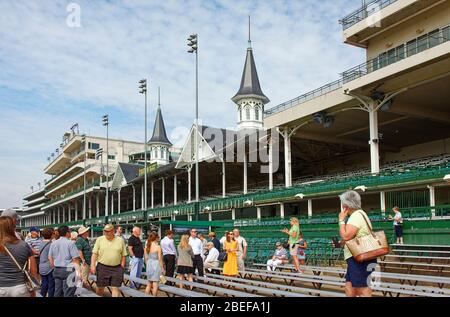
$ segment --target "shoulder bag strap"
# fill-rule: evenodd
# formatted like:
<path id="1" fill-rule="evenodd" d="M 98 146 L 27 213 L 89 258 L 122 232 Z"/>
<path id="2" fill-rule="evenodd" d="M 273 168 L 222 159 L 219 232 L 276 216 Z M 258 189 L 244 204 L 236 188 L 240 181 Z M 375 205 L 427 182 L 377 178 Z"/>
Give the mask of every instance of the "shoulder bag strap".
<path id="1" fill-rule="evenodd" d="M 28 261 L 26 261 L 26 262 L 23 268 L 22 268 L 18 262 L 6 246 L 7 245 L 3 245 L 5 250 L 9 256 L 13 261 L 19 269 L 20 270 L 23 272 L 25 272 L 27 264 L 28 264 Z"/>
<path id="2" fill-rule="evenodd" d="M 371 235 L 374 236 L 374 234 L 372 230 L 372 228 L 363 212 L 359 212 L 362 216 L 366 223 L 368 228 Z"/>

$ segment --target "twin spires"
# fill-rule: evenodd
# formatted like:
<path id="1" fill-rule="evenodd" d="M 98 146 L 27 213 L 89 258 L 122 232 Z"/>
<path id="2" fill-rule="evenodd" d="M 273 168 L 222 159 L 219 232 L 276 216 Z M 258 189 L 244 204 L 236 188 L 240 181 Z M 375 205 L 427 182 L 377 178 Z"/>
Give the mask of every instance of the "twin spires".
<path id="1" fill-rule="evenodd" d="M 263 121 L 264 105 L 271 101 L 266 97 L 262 91 L 259 80 L 253 54 L 251 43 L 250 16 L 249 18 L 249 35 L 247 52 L 240 87 L 237 93 L 231 100 L 238 105 L 238 130 L 245 129 L 263 129 Z"/>

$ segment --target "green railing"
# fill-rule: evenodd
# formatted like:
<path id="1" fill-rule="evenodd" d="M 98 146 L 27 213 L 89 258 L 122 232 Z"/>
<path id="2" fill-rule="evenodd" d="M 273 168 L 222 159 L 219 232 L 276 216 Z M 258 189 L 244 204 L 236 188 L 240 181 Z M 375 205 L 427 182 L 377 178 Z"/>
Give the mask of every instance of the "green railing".
<path id="1" fill-rule="evenodd" d="M 356 10 L 339 21 L 342 25 L 344 31 L 354 25 L 372 15 L 376 13 L 398 0 L 374 0 L 364 4 L 360 8 Z"/>
<path id="2" fill-rule="evenodd" d="M 380 69 L 422 52 L 429 49 L 447 42 L 450 40 L 450 26 L 447 26 L 416 38 L 379 55 L 377 57 L 367 61 L 342 73 L 342 76 L 344 84 L 359 78 Z"/>

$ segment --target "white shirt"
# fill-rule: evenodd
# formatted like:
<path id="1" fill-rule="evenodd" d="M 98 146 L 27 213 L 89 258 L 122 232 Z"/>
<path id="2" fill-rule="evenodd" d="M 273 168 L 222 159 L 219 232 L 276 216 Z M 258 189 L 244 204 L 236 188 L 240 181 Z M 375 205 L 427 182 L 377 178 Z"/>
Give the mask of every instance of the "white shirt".
<path id="1" fill-rule="evenodd" d="M 401 217 L 402 218 L 401 212 L 399 212 L 395 214 L 394 219 L 394 226 L 400 225 L 403 223 L 398 221 Z"/>
<path id="2" fill-rule="evenodd" d="M 237 253 L 239 254 L 243 254 L 244 248 L 245 247 L 247 247 L 247 243 L 245 239 L 241 236 L 240 235 L 237 239 L 235 236 L 235 240 L 237 241 L 238 245 L 238 249 Z"/>
<path id="3" fill-rule="evenodd" d="M 176 249 L 174 244 L 174 240 L 169 238 L 167 236 L 163 238 L 160 243 L 163 255 L 175 255 L 176 257 Z"/>
<path id="4" fill-rule="evenodd" d="M 221 245 L 223 245 L 226 239 L 225 235 L 224 237 L 223 237 L 219 240 Z"/>
<path id="5" fill-rule="evenodd" d="M 212 248 L 211 250 L 210 248 L 207 258 L 205 259 L 205 263 L 209 263 L 218 262 L 219 252 L 216 248 Z"/>
<path id="6" fill-rule="evenodd" d="M 190 237 L 189 240 L 189 245 L 192 247 L 194 255 L 202 255 L 203 251 L 203 245 L 202 241 L 198 238 L 194 238 Z"/>

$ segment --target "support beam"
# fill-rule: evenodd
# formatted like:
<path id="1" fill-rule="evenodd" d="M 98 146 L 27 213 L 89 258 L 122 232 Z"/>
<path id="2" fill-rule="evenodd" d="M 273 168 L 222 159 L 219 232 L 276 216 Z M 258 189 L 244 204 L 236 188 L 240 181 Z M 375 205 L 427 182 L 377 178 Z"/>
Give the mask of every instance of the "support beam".
<path id="1" fill-rule="evenodd" d="M 289 129 L 285 128 L 282 134 L 282 135 L 284 139 L 284 151 L 285 171 L 285 187 L 288 188 L 292 186 L 292 168 L 291 159 L 292 155 L 291 150 L 291 138 L 290 134 Z"/>
<path id="2" fill-rule="evenodd" d="M 89 219 L 93 218 L 92 217 L 92 201 L 93 195 L 91 195 L 93 194 L 89 195 L 88 200 L 89 198 L 88 203 L 88 211 Z"/>
<path id="3" fill-rule="evenodd" d="M 96 196 L 96 216 L 97 218 L 100 217 L 100 193 L 98 192 Z"/>
<path id="4" fill-rule="evenodd" d="M 397 114 L 410 116 L 422 119 L 426 119 L 439 122 L 446 123 L 450 123 L 450 118 L 448 113 L 436 110 L 433 110 L 432 104 L 426 107 L 415 107 L 411 104 L 404 104 L 396 102 L 393 106 L 389 111 L 389 112 Z"/>
<path id="5" fill-rule="evenodd" d="M 285 217 L 285 205 L 284 203 L 280 203 L 280 216 L 283 220 Z"/>
<path id="6" fill-rule="evenodd" d="M 248 178 L 247 180 L 248 174 L 248 168 L 247 155 L 244 151 L 243 173 L 243 193 L 244 195 L 248 193 Z"/>
<path id="7" fill-rule="evenodd" d="M 380 207 L 383 218 L 385 217 L 386 211 L 386 193 L 383 191 L 381 191 L 380 194 Z"/>
<path id="8" fill-rule="evenodd" d="M 136 211 L 136 190 L 134 184 L 132 184 L 133 198 L 133 211 Z"/>
<path id="9" fill-rule="evenodd" d="M 236 212 L 235 208 L 232 208 L 231 212 L 232 220 L 235 220 L 236 218 Z"/>
<path id="10" fill-rule="evenodd" d="M 110 199 L 111 197 L 111 215 L 114 215 L 114 192 L 112 191 L 110 192 L 111 196 Z"/>
<path id="11" fill-rule="evenodd" d="M 118 193 L 118 212 L 120 215 L 121 211 L 121 188 L 119 188 Z"/>
<path id="12" fill-rule="evenodd" d="M 269 169 L 269 190 L 273 190 L 273 146 L 271 138 L 270 141 L 268 143 L 268 151 Z"/>
<path id="13" fill-rule="evenodd" d="M 154 181 L 152 181 L 151 184 L 151 208 L 154 209 Z"/>
<path id="14" fill-rule="evenodd" d="M 366 126 L 365 124 L 365 126 L 342 133 L 341 133 L 335 136 L 338 138 L 354 134 L 358 133 L 363 132 L 369 129 L 369 126 Z M 379 128 L 380 127 L 388 125 L 401 121 L 411 118 L 408 116 L 402 116 L 396 119 L 388 120 L 378 124 Z"/>
<path id="15" fill-rule="evenodd" d="M 313 214 L 312 203 L 312 199 L 308 199 L 308 218 L 312 218 Z"/>
<path id="16" fill-rule="evenodd" d="M 141 188 L 141 210 L 144 210 L 144 205 L 145 207 L 144 200 L 144 185 L 142 185 Z"/>
<path id="17" fill-rule="evenodd" d="M 429 193 L 430 207 L 435 207 L 436 206 L 435 195 L 435 187 L 433 186 L 428 186 L 429 190 Z M 433 208 L 431 209 L 432 217 L 433 219 L 436 215 L 436 210 Z"/>
<path id="18" fill-rule="evenodd" d="M 174 175 L 173 179 L 174 185 L 174 197 L 173 204 L 176 205 L 177 205 L 177 197 L 178 199 L 177 194 L 177 175 Z"/>
<path id="19" fill-rule="evenodd" d="M 371 174 L 377 174 L 380 172 L 379 157 L 379 148 L 378 125 L 378 112 L 376 109 L 376 105 L 373 101 L 368 104 L 369 108 L 369 124 L 370 138 L 369 143 L 370 147 L 371 169 Z"/>
<path id="20" fill-rule="evenodd" d="M 165 178 L 162 178 L 162 207 L 165 207 Z"/>
<path id="21" fill-rule="evenodd" d="M 188 167 L 187 169 L 188 177 L 188 203 L 192 202 L 191 201 L 191 171 L 192 167 Z"/>
<path id="22" fill-rule="evenodd" d="M 222 161 L 222 197 L 225 198 L 226 196 L 226 163 L 224 159 Z"/>
<path id="23" fill-rule="evenodd" d="M 257 219 L 259 219 L 260 221 L 261 217 L 261 207 L 258 206 L 257 209 Z"/>
<path id="24" fill-rule="evenodd" d="M 74 217 L 75 221 L 78 221 L 78 204 L 76 199 L 75 202 L 75 215 Z"/>

